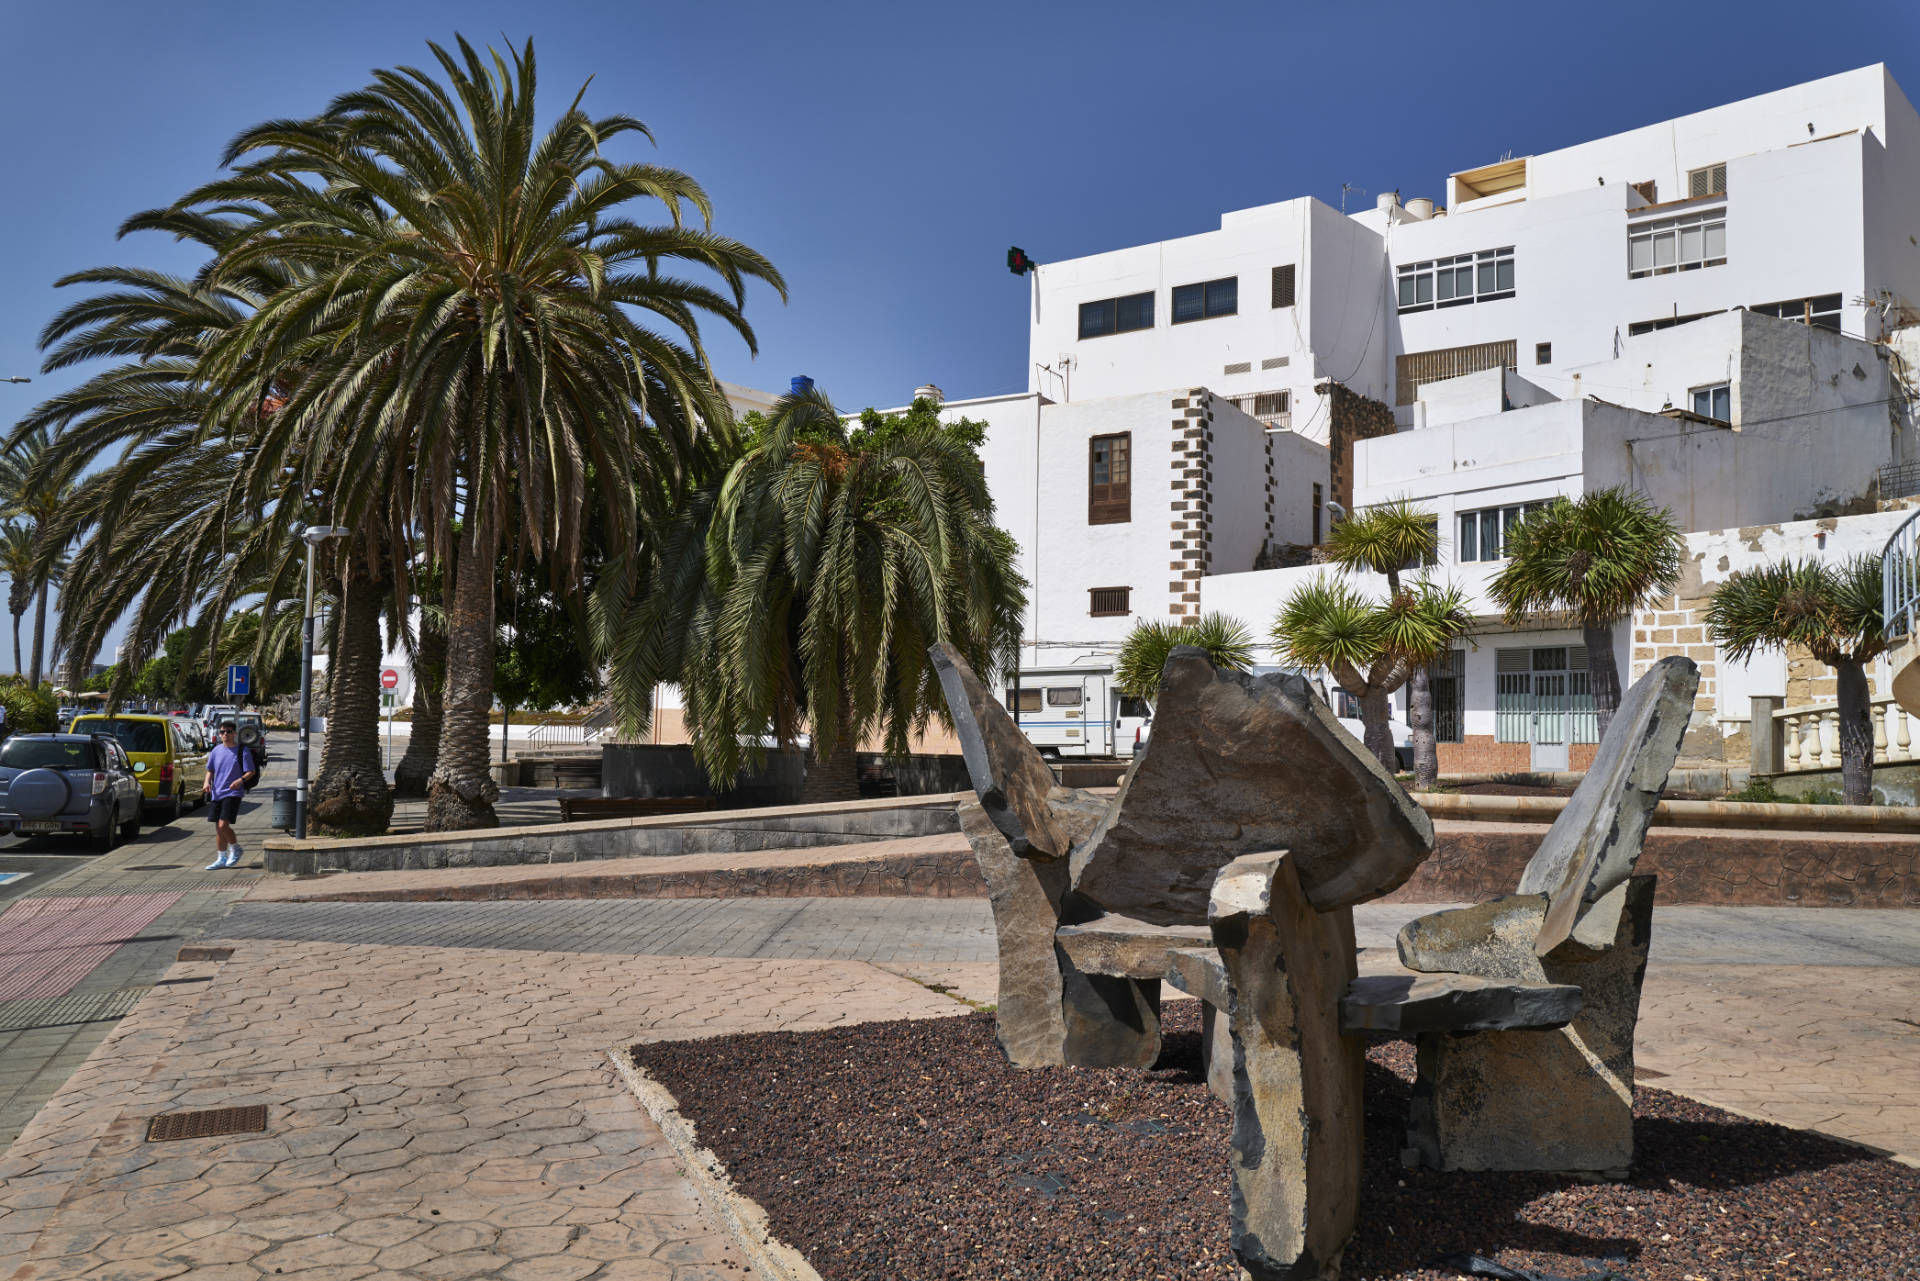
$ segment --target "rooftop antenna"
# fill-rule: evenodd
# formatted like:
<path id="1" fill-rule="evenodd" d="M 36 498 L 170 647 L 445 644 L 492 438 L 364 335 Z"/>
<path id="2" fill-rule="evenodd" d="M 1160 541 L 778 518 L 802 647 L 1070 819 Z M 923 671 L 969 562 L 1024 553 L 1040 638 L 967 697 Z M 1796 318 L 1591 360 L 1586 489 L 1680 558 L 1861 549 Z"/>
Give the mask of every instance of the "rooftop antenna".
<path id="1" fill-rule="evenodd" d="M 1357 194 L 1363 196 L 1368 194 L 1366 190 L 1348 182 L 1342 182 L 1341 187 L 1342 198 L 1341 203 L 1341 212 L 1345 214 L 1347 199 L 1349 193 Z"/>

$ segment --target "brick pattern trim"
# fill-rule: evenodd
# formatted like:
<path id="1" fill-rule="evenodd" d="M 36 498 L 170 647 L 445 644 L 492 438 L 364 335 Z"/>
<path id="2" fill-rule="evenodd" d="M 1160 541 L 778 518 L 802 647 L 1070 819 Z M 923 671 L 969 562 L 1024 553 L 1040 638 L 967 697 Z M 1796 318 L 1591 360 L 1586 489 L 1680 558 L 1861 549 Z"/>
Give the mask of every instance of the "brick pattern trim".
<path id="1" fill-rule="evenodd" d="M 1170 484 L 1172 510 L 1170 547 L 1169 616 L 1178 619 L 1198 619 L 1201 578 L 1211 571 L 1211 450 L 1214 414 L 1213 393 L 1204 388 L 1195 388 L 1169 405 L 1179 416 L 1172 419 L 1173 438 Z"/>

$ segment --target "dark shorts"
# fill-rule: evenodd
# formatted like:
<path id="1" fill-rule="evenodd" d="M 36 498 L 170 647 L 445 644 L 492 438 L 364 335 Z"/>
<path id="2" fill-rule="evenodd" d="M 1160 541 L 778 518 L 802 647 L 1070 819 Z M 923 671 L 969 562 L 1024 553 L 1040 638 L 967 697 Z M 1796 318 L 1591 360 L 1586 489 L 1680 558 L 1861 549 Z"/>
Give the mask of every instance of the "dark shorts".
<path id="1" fill-rule="evenodd" d="M 240 812 L 241 796 L 236 795 L 228 797 L 211 799 L 208 805 L 208 821 L 217 823 L 223 821 L 230 824 L 236 821 Z"/>

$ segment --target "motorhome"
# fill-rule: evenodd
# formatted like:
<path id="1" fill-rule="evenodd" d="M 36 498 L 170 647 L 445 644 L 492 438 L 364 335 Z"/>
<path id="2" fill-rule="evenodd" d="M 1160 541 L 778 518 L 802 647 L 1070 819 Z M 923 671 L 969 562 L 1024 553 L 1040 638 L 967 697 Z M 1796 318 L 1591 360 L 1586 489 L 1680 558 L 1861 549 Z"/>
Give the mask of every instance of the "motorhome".
<path id="1" fill-rule="evenodd" d="M 1003 695 L 1010 714 L 1044 757 L 1130 757 L 1150 717 L 1146 701 L 1122 695 L 1115 686 L 1111 665 L 1082 665 L 1023 669 L 1010 675 Z"/>

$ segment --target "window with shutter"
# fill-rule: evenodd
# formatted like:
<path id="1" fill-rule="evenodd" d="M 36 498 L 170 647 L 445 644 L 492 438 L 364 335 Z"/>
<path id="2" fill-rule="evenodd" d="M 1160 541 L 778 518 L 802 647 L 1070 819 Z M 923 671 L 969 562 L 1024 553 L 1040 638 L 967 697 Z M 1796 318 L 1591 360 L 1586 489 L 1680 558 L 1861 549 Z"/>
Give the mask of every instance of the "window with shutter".
<path id="1" fill-rule="evenodd" d="M 1089 442 L 1089 486 L 1088 523 L 1093 525 L 1130 522 L 1130 433 L 1092 437 Z"/>
<path id="2" fill-rule="evenodd" d="M 1130 614 L 1130 587 L 1107 587 L 1090 589 L 1090 615 L 1095 617 L 1126 616 Z"/>
<path id="3" fill-rule="evenodd" d="M 1295 264 L 1273 267 L 1271 277 L 1272 307 L 1276 309 L 1295 306 Z"/>
<path id="4" fill-rule="evenodd" d="M 1726 164 L 1721 163 L 1689 171 L 1689 198 L 1699 198 L 1724 193 L 1726 189 Z"/>

